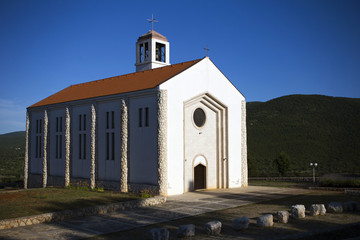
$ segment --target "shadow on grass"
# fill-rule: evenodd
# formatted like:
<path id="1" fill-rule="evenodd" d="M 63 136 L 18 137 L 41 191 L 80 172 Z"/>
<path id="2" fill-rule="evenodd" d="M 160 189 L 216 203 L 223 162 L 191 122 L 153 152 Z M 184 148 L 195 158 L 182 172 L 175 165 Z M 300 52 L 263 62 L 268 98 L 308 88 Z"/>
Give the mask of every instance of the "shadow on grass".
<path id="1" fill-rule="evenodd" d="M 71 200 L 66 200 L 68 201 L 64 202 L 60 200 L 44 200 L 45 205 L 37 207 L 36 210 L 40 212 L 53 212 L 65 210 L 72 210 L 90 207 L 101 205 L 105 205 L 114 203 L 130 201 L 141 199 L 139 196 L 118 197 L 110 196 L 101 196 L 101 198 L 83 198 Z"/>

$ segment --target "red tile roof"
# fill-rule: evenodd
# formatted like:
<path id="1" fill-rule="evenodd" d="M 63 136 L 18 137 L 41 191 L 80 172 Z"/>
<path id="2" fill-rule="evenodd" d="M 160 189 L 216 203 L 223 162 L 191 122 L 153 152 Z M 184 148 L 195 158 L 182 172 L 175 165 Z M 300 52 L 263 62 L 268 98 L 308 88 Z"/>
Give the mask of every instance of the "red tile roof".
<path id="1" fill-rule="evenodd" d="M 154 88 L 200 61 L 201 59 L 191 61 L 154 69 L 108 78 L 70 86 L 34 104 L 29 108 L 53 104 L 73 101 L 117 94 L 142 90 Z"/>

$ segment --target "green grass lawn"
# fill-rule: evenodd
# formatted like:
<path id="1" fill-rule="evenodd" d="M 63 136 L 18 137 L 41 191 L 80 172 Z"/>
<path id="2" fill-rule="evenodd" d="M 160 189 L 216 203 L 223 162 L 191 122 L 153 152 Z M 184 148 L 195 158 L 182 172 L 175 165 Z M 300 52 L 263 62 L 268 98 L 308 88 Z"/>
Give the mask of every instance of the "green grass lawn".
<path id="1" fill-rule="evenodd" d="M 71 209 L 76 209 L 98 205 L 107 204 L 118 202 L 133 200 L 141 198 L 140 195 L 130 194 L 125 194 L 108 191 L 99 192 L 95 191 L 74 189 L 58 188 L 48 188 L 44 189 L 35 189 L 16 191 L 18 192 L 4 191 L 0 192 L 0 220 L 5 219 L 25 216 Z"/>

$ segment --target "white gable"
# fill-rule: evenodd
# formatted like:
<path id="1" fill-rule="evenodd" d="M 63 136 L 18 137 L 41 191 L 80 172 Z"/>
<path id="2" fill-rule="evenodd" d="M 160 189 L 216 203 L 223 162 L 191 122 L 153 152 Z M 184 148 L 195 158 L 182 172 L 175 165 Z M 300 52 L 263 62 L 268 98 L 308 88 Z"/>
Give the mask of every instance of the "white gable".
<path id="1" fill-rule="evenodd" d="M 168 90 L 168 106 L 169 106 L 167 115 L 168 117 L 168 167 L 169 185 L 168 194 L 178 194 L 183 192 L 184 167 L 183 163 L 184 159 L 184 131 L 182 131 L 184 124 L 184 102 L 202 94 L 207 93 L 213 96 L 228 108 L 228 138 L 229 172 L 229 187 L 241 187 L 241 161 L 242 157 L 241 148 L 241 103 L 246 99 L 220 71 L 212 62 L 209 58 L 205 58 L 183 72 L 172 78 L 159 86 L 160 90 Z"/>

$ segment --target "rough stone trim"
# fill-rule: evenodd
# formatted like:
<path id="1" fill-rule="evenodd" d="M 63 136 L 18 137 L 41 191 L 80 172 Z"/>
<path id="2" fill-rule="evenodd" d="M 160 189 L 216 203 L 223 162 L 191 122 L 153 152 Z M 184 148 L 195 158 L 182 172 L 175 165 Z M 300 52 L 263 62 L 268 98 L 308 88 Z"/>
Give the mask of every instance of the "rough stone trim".
<path id="1" fill-rule="evenodd" d="M 28 185 L 28 177 L 29 153 L 29 127 L 30 123 L 29 114 L 27 111 L 26 116 L 26 127 L 25 144 L 25 148 L 24 165 L 24 189 L 27 189 Z"/>
<path id="2" fill-rule="evenodd" d="M 42 187 L 43 181 L 43 176 L 42 172 L 41 174 L 34 174 L 30 172 L 32 171 L 29 171 L 28 178 L 28 188 L 37 188 Z"/>
<path id="3" fill-rule="evenodd" d="M 68 107 L 66 107 L 65 126 L 65 183 L 65 187 L 68 187 L 70 184 L 70 140 L 70 115 Z"/>
<path id="4" fill-rule="evenodd" d="M 247 139 L 246 120 L 246 102 L 247 101 L 243 100 L 241 102 L 241 186 L 243 187 L 247 187 L 248 185 L 248 174 L 247 155 Z"/>
<path id="5" fill-rule="evenodd" d="M 167 196 L 167 90 L 160 90 L 158 94 L 158 131 L 158 174 L 159 194 L 162 195 Z"/>
<path id="6" fill-rule="evenodd" d="M 96 136 L 96 114 L 95 107 L 92 103 L 91 108 L 91 154 L 90 173 L 90 188 L 93 189 L 95 188 L 95 171 L 96 165 L 95 167 L 96 150 L 95 146 Z"/>
<path id="7" fill-rule="evenodd" d="M 46 109 L 44 112 L 44 118 L 43 141 L 43 188 L 46 188 L 47 184 L 47 142 L 48 124 L 48 115 Z"/>
<path id="8" fill-rule="evenodd" d="M 59 212 L 46 213 L 38 215 L 16 218 L 10 219 L 0 220 L 0 230 L 5 229 L 13 228 L 23 226 L 38 224 L 48 222 L 62 221 L 69 218 L 87 216 L 110 213 L 121 210 L 151 206 L 159 204 L 166 202 L 166 198 L 162 196 L 157 196 L 151 198 L 135 200 L 132 201 L 115 203 L 107 205 L 102 205 L 84 208 L 80 209 L 59 211 Z"/>
<path id="9" fill-rule="evenodd" d="M 128 161 L 127 157 L 128 153 L 128 108 L 125 100 L 123 98 L 121 101 L 121 154 L 121 168 L 120 187 L 120 191 L 123 192 L 128 192 Z"/>

